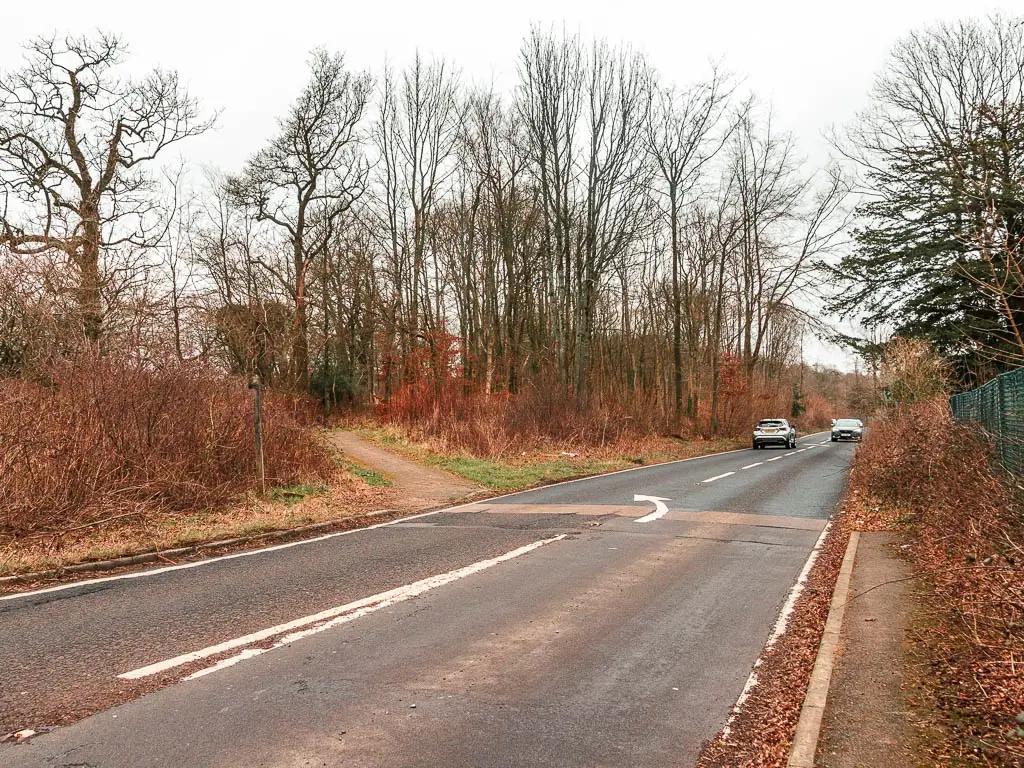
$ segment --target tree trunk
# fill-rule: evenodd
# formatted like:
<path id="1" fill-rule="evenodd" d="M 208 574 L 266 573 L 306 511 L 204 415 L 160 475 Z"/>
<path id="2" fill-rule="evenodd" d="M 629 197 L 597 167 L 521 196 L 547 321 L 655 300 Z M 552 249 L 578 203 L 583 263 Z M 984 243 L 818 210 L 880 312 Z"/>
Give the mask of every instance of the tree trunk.
<path id="1" fill-rule="evenodd" d="M 92 346 L 98 346 L 103 332 L 103 313 L 101 288 L 102 284 L 99 265 L 101 236 L 98 204 L 88 200 L 84 205 L 82 217 L 84 232 L 84 240 L 78 260 L 80 279 L 78 293 L 79 310 L 81 314 L 85 338 Z"/>
<path id="2" fill-rule="evenodd" d="M 296 388 L 303 392 L 307 391 L 309 387 L 307 314 L 306 305 L 306 267 L 300 236 L 294 246 L 294 264 L 296 276 L 295 316 L 294 320 L 292 356 L 293 376 Z"/>

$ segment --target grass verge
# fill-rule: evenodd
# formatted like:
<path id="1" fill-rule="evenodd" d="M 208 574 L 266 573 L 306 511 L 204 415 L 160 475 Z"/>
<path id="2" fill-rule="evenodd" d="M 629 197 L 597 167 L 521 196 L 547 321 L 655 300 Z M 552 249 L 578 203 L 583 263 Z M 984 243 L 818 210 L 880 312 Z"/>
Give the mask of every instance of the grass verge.
<path id="1" fill-rule="evenodd" d="M 744 447 L 746 442 L 732 439 L 691 440 L 657 437 L 611 443 L 601 447 L 563 447 L 547 444 L 539 445 L 532 450 L 486 458 L 471 455 L 465 452 L 450 452 L 435 442 L 411 437 L 399 428 L 368 423 L 353 426 L 353 431 L 367 439 L 417 462 L 445 470 L 496 492 L 511 492 L 547 484 L 635 467 L 694 457 Z"/>

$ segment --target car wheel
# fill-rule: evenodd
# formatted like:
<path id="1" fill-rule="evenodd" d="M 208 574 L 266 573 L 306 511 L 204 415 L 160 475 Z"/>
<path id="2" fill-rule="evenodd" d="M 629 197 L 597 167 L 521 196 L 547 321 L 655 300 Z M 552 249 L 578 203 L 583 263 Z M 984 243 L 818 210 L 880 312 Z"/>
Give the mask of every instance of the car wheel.
<path id="1" fill-rule="evenodd" d="M 752 445 L 752 448 L 756 451 L 759 447 L 756 441 L 754 441 Z"/>
<path id="2" fill-rule="evenodd" d="M 834 437 L 832 437 L 831 440 L 831 442 L 838 442 L 838 438 Z"/>

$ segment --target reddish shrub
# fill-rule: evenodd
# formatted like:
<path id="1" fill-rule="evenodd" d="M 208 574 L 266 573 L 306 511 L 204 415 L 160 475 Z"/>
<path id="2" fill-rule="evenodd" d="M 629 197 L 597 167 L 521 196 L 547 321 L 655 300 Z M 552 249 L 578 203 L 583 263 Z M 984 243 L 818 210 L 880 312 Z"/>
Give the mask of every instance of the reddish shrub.
<path id="1" fill-rule="evenodd" d="M 155 364 L 104 358 L 67 363 L 51 369 L 46 382 L 0 379 L 0 532 L 18 536 L 37 529 L 58 530 L 129 511 L 179 512 L 219 506 L 254 486 L 253 399 L 245 384 L 198 365 L 178 363 Z M 268 393 L 264 409 L 265 458 L 268 480 L 281 485 L 326 476 L 330 462 L 312 434 L 297 421 L 310 418 L 310 412 L 302 402 L 285 400 Z"/>

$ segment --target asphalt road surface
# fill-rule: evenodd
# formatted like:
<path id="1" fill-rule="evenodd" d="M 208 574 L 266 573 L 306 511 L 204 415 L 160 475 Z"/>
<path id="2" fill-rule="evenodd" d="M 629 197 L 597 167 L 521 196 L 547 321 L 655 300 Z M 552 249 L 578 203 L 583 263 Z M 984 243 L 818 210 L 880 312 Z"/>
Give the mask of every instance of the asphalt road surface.
<path id="1" fill-rule="evenodd" d="M 842 490 L 854 448 L 822 435 L 801 438 L 797 449 L 743 450 L 552 486 L 369 529 L 245 554 L 0 598 L 0 733 L 24 727 L 42 732 L 25 743 L 0 745 L 0 766 L 344 766 L 349 767 L 692 766 L 703 742 L 721 730 Z"/>

